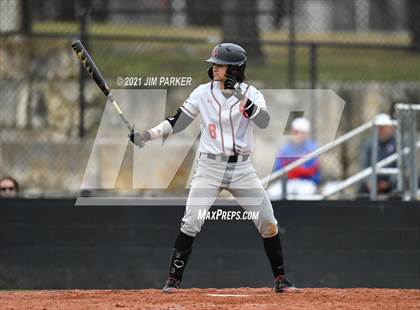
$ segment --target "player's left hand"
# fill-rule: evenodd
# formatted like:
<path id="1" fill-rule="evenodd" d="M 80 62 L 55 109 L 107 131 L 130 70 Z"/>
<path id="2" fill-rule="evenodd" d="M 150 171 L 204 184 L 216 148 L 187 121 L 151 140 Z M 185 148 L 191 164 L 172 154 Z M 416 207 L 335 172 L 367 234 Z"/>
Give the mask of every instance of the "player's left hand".
<path id="1" fill-rule="evenodd" d="M 130 140 L 132 143 L 140 148 L 144 147 L 146 142 L 149 140 L 150 140 L 150 134 L 148 131 L 138 132 L 134 131 L 134 126 L 133 128 L 128 136 L 130 139 Z"/>

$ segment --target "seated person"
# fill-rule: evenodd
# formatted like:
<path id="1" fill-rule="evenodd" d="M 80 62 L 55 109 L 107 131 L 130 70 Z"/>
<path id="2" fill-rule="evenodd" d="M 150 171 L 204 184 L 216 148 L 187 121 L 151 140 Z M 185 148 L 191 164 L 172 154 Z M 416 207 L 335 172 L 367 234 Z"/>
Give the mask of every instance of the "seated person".
<path id="1" fill-rule="evenodd" d="M 309 121 L 301 117 L 293 120 L 291 125 L 292 135 L 290 139 L 286 145 L 280 149 L 276 158 L 274 171 L 276 171 L 281 169 L 289 164 L 314 151 L 317 149 L 317 145 L 310 137 L 310 125 Z M 305 196 L 311 195 L 315 193 L 320 182 L 320 166 L 318 158 L 314 158 L 287 173 L 287 192 L 290 197 L 300 199 L 305 199 Z M 282 192 L 282 185 L 280 180 L 272 184 L 268 191 L 270 198 L 275 199 L 281 198 Z"/>
<path id="2" fill-rule="evenodd" d="M 377 122 L 384 124 L 384 126 L 378 126 L 378 155 L 377 160 L 380 161 L 396 152 L 396 144 L 395 131 L 392 125 L 392 120 L 390 116 L 386 114 L 379 114 L 376 119 Z M 377 193 L 391 193 L 396 187 L 396 180 L 395 176 L 389 175 L 378 175 L 377 184 Z M 369 137 L 362 145 L 361 160 L 362 170 L 371 166 L 372 137 Z M 359 191 L 362 193 L 370 193 L 370 182 L 368 177 L 362 184 Z M 386 166 L 388 168 L 396 168 L 396 161 L 391 164 Z"/>

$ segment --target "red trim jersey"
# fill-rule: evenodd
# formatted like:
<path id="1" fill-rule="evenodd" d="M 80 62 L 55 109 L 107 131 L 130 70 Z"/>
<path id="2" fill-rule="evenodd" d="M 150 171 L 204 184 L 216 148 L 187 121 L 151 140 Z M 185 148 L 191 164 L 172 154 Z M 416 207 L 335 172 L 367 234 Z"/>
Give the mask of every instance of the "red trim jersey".
<path id="1" fill-rule="evenodd" d="M 181 107 L 182 111 L 192 118 L 196 118 L 200 113 L 201 119 L 201 134 L 199 151 L 205 153 L 230 155 L 235 154 L 250 154 L 253 150 L 254 145 L 253 136 L 253 122 L 250 118 L 245 118 L 242 113 L 245 102 L 249 99 L 262 110 L 267 110 L 266 104 L 263 94 L 254 87 L 243 82 L 240 85 L 241 89 L 244 94 L 245 98 L 240 100 L 234 96 L 227 98 L 224 96 L 220 88 L 220 82 L 216 81 L 212 81 L 198 86 L 191 94 Z"/>

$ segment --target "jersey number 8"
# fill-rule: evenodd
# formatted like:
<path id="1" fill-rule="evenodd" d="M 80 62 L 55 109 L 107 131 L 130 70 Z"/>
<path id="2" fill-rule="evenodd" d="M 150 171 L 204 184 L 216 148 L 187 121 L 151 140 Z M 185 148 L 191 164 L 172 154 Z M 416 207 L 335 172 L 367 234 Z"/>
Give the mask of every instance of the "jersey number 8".
<path id="1" fill-rule="evenodd" d="M 216 129 L 216 124 L 212 123 L 208 124 L 208 130 L 210 135 L 212 139 L 216 139 L 217 138 Z"/>

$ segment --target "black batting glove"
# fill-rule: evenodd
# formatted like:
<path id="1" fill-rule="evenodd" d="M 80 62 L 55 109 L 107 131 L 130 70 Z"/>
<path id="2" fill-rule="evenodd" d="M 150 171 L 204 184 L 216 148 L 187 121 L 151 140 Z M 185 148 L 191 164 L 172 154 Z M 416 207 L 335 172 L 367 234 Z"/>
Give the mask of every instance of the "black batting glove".
<path id="1" fill-rule="evenodd" d="M 227 75 L 229 76 L 226 76 L 226 78 L 224 82 L 224 88 L 227 89 L 232 89 L 232 91 L 235 87 L 236 82 L 237 82 L 235 78 L 231 75 Z"/>
<path id="2" fill-rule="evenodd" d="M 134 125 L 133 128 L 128 136 L 133 144 L 140 148 L 144 147 L 146 142 L 151 139 L 150 133 L 147 131 L 139 132 L 135 132 L 134 129 Z"/>
<path id="3" fill-rule="evenodd" d="M 233 90 L 233 95 L 240 100 L 244 98 L 240 86 L 240 84 L 233 76 L 229 75 L 224 82 L 224 88 L 229 90 Z"/>

